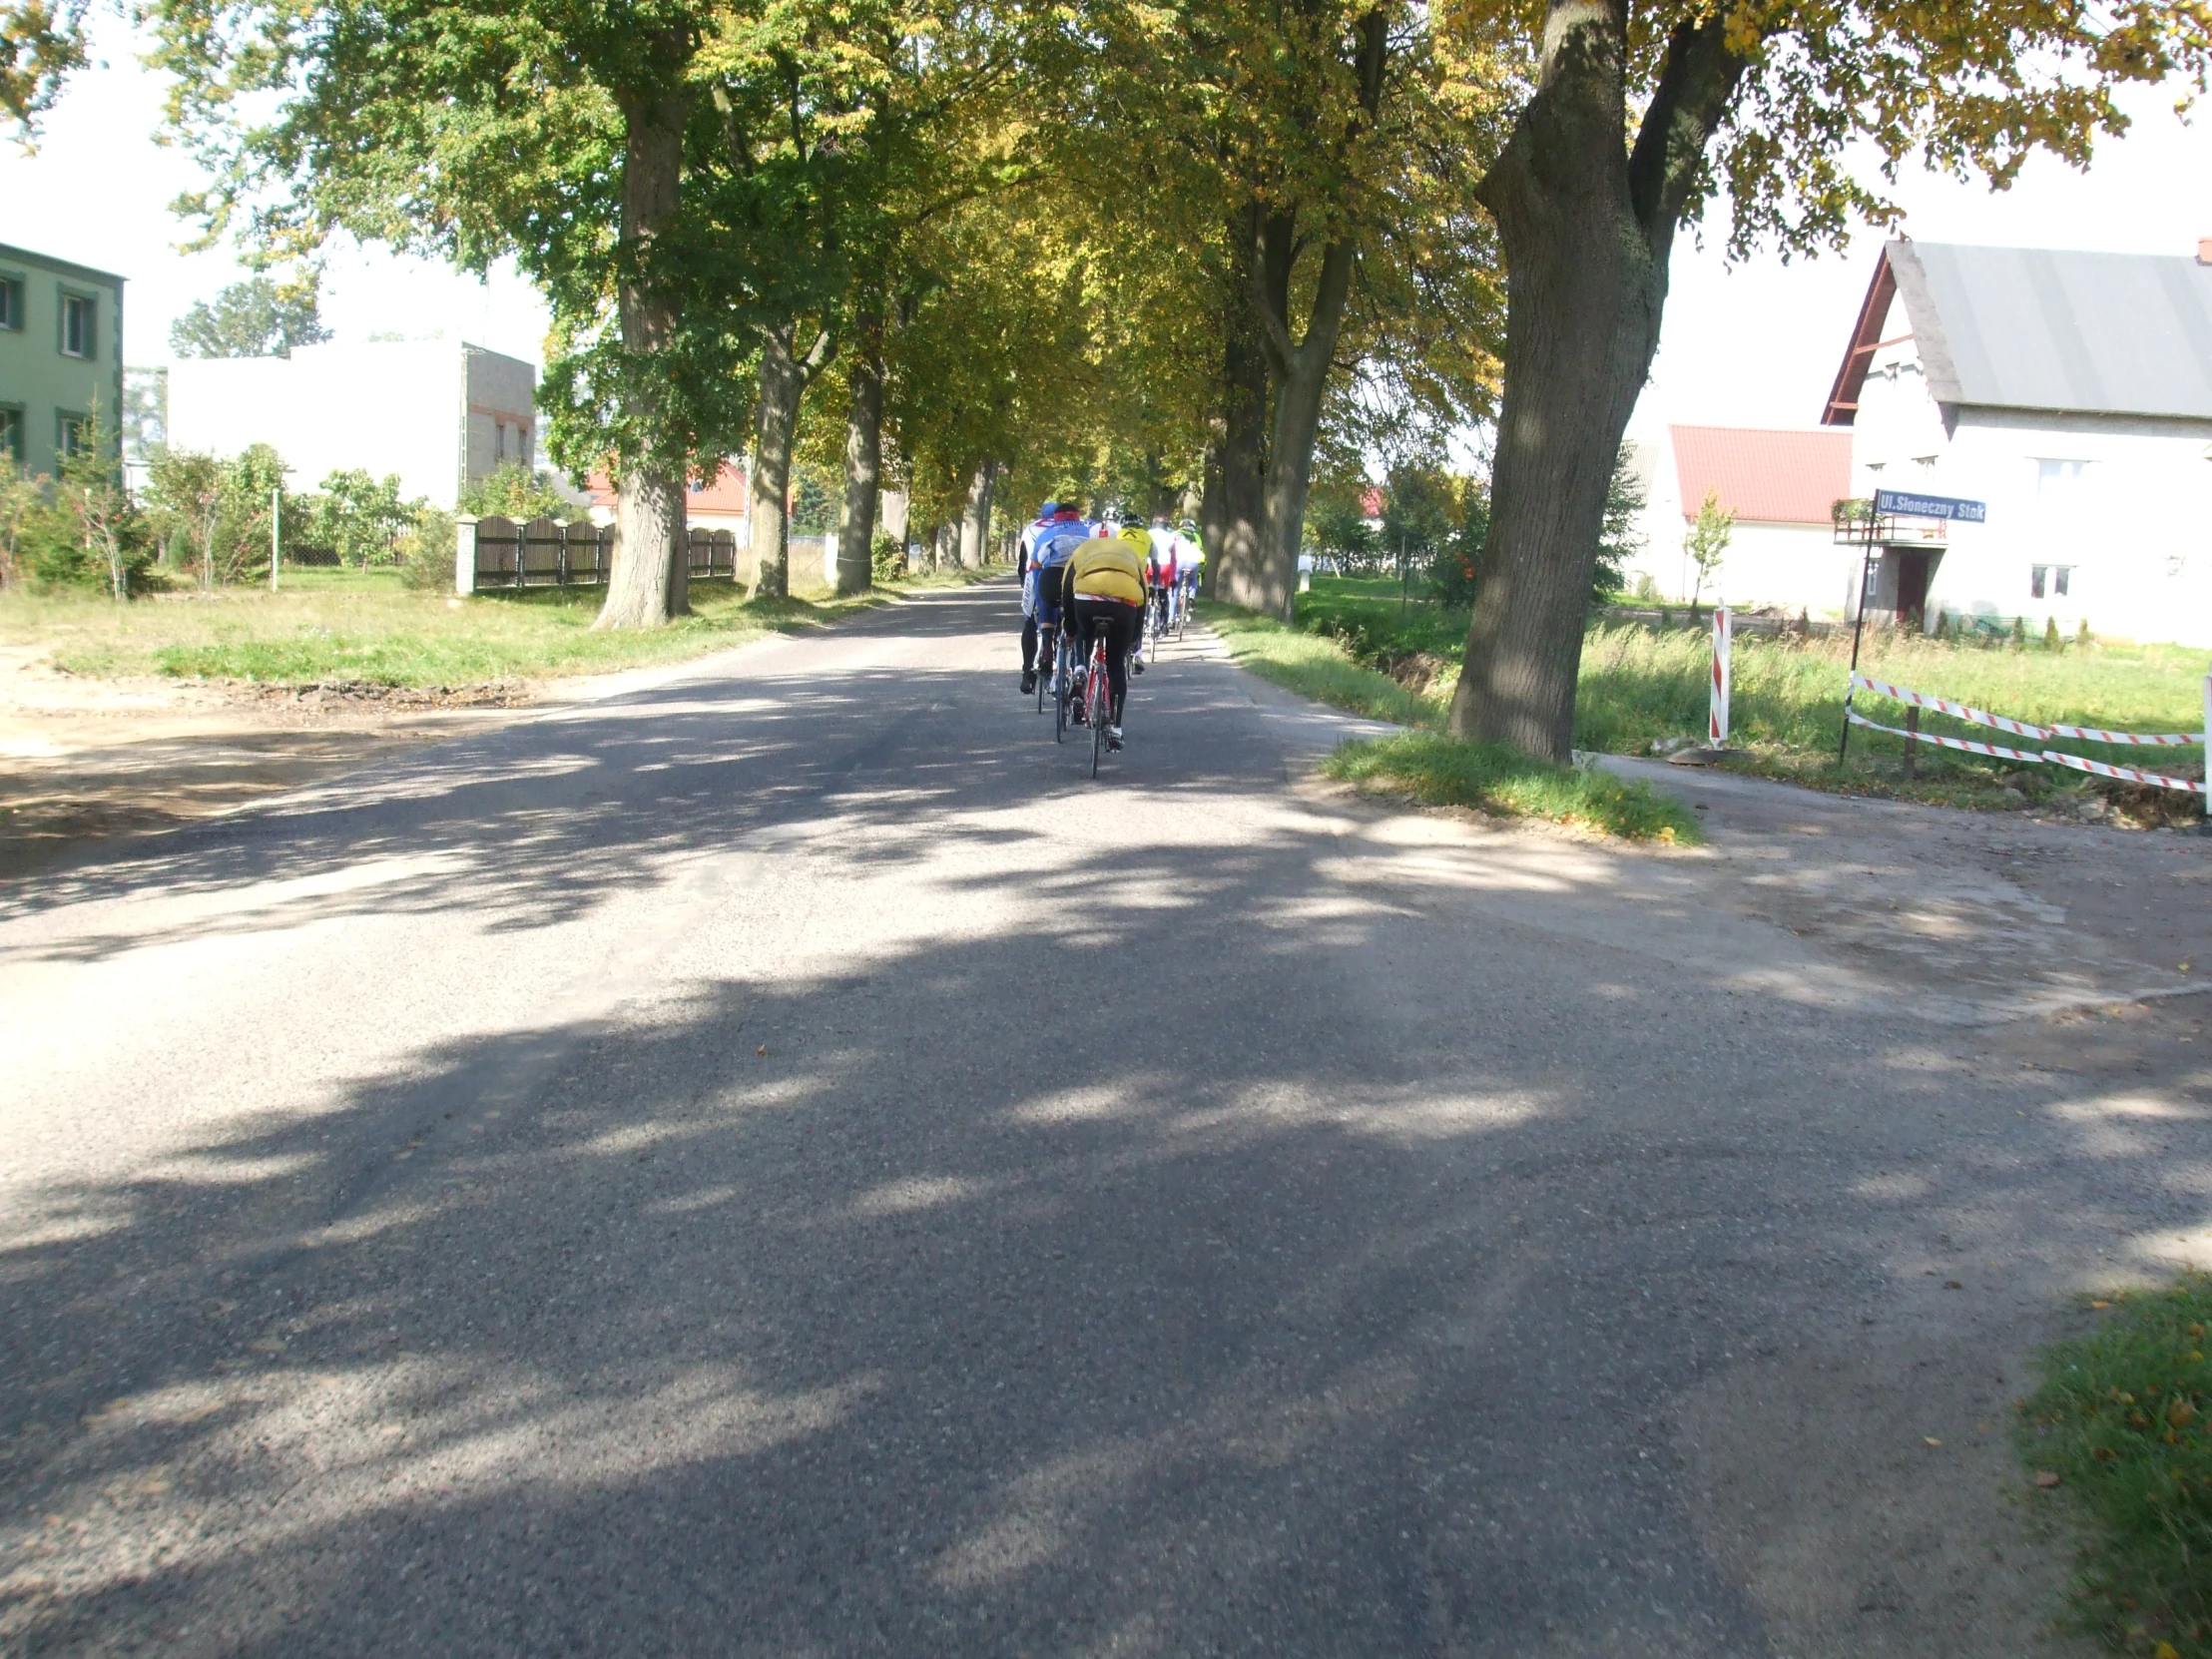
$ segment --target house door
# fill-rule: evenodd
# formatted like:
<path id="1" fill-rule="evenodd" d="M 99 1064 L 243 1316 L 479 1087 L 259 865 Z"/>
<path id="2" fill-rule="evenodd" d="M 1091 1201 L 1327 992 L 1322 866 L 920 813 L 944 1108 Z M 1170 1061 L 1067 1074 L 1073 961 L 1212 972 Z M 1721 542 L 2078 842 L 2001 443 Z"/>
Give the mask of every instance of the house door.
<path id="1" fill-rule="evenodd" d="M 1910 620 L 1925 620 L 1931 570 L 1931 555 L 1927 550 L 1901 548 L 1892 550 L 1897 561 L 1896 620 L 1902 626 Z"/>

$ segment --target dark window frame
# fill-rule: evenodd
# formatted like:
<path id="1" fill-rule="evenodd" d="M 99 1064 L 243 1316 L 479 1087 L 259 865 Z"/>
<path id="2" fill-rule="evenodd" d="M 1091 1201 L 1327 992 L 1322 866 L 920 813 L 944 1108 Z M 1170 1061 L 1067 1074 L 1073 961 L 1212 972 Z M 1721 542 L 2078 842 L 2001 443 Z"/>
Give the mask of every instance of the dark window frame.
<path id="1" fill-rule="evenodd" d="M 24 422 L 26 412 L 24 406 L 18 403 L 0 403 L 0 457 L 21 467 L 25 458 Z"/>
<path id="2" fill-rule="evenodd" d="M 90 427 L 91 417 L 88 412 L 66 410 L 57 408 L 55 445 L 57 464 L 77 452 L 72 446 L 72 427 Z"/>
<path id="3" fill-rule="evenodd" d="M 57 336 L 58 348 L 63 356 L 82 361 L 98 361 L 100 353 L 99 296 L 95 293 L 58 283 L 59 302 L 57 320 Z M 73 302 L 89 307 L 84 350 L 72 350 L 69 345 L 70 323 Z"/>
<path id="4" fill-rule="evenodd" d="M 27 294 L 27 280 L 24 274 L 11 271 L 0 271 L 0 331 L 22 332 L 26 325 L 25 310 Z"/>

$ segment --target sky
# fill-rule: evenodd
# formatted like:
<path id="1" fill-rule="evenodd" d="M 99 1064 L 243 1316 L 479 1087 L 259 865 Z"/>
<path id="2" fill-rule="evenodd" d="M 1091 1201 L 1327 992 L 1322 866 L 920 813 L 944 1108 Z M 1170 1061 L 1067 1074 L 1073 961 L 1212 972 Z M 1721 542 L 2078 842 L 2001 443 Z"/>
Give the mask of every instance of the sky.
<path id="1" fill-rule="evenodd" d="M 126 26 L 108 16 L 95 35 L 104 65 L 78 77 L 46 120 L 39 152 L 28 158 L 0 144 L 0 240 L 126 276 L 126 359 L 136 366 L 167 362 L 169 324 L 189 307 L 247 274 L 228 253 L 179 254 L 191 230 L 168 211 L 170 200 L 200 182 L 188 157 L 153 144 L 164 83 L 137 63 Z M 1870 277 L 1881 234 L 1862 232 L 1847 253 L 1787 264 L 1768 254 L 1731 268 L 1723 258 L 1724 222 L 1699 246 L 1687 232 L 1678 243 L 1660 349 L 1629 432 L 1648 437 L 1668 422 L 1798 427 L 1815 425 Z M 2039 155 L 2009 193 L 1913 172 L 1898 187 L 1909 235 L 1922 240 L 2191 256 L 2212 230 L 2212 111 L 2190 126 L 2174 117 L 2171 97 L 2150 89 L 2127 103 L 2136 123 L 2123 138 L 2103 144 L 2086 175 Z M 457 337 L 539 362 L 548 320 L 541 299 L 510 267 L 481 281 L 430 262 L 351 247 L 332 254 L 323 284 L 323 318 L 342 341 L 380 332 Z"/>

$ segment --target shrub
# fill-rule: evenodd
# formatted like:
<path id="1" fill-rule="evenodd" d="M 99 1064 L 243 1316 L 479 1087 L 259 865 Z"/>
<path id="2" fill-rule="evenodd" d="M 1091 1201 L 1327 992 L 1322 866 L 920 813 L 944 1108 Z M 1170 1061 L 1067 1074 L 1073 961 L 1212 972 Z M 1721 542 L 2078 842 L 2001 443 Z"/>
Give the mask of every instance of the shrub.
<path id="1" fill-rule="evenodd" d="M 570 500 L 555 487 L 551 474 L 533 471 L 519 462 L 501 462 L 491 473 L 468 481 L 460 491 L 457 511 L 479 517 L 500 515 L 523 523 L 541 516 L 565 523 L 581 521 L 588 517 L 587 509 Z"/>
<path id="2" fill-rule="evenodd" d="M 2044 649 L 2053 652 L 2062 649 L 2062 643 L 2055 617 L 2047 618 L 2043 641 Z"/>
<path id="3" fill-rule="evenodd" d="M 886 531 L 877 529 L 871 548 L 872 579 L 877 583 L 895 582 L 906 574 L 904 547 Z"/>
<path id="4" fill-rule="evenodd" d="M 450 587 L 455 576 L 456 528 L 454 516 L 419 501 L 414 508 L 412 523 L 393 545 L 405 586 L 426 591 Z"/>

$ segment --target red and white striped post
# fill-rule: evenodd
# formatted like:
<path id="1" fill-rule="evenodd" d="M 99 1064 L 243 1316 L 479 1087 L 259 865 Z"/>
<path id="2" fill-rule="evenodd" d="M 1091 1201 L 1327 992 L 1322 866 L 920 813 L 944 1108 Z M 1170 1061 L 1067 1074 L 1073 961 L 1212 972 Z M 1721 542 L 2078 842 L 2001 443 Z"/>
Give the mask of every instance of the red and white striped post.
<path id="1" fill-rule="evenodd" d="M 1732 623 L 1730 611 L 1725 608 L 1716 608 L 1713 618 L 1713 647 L 1709 717 L 1709 745 L 1713 748 L 1725 748 L 1729 737 L 1730 719 Z"/>

